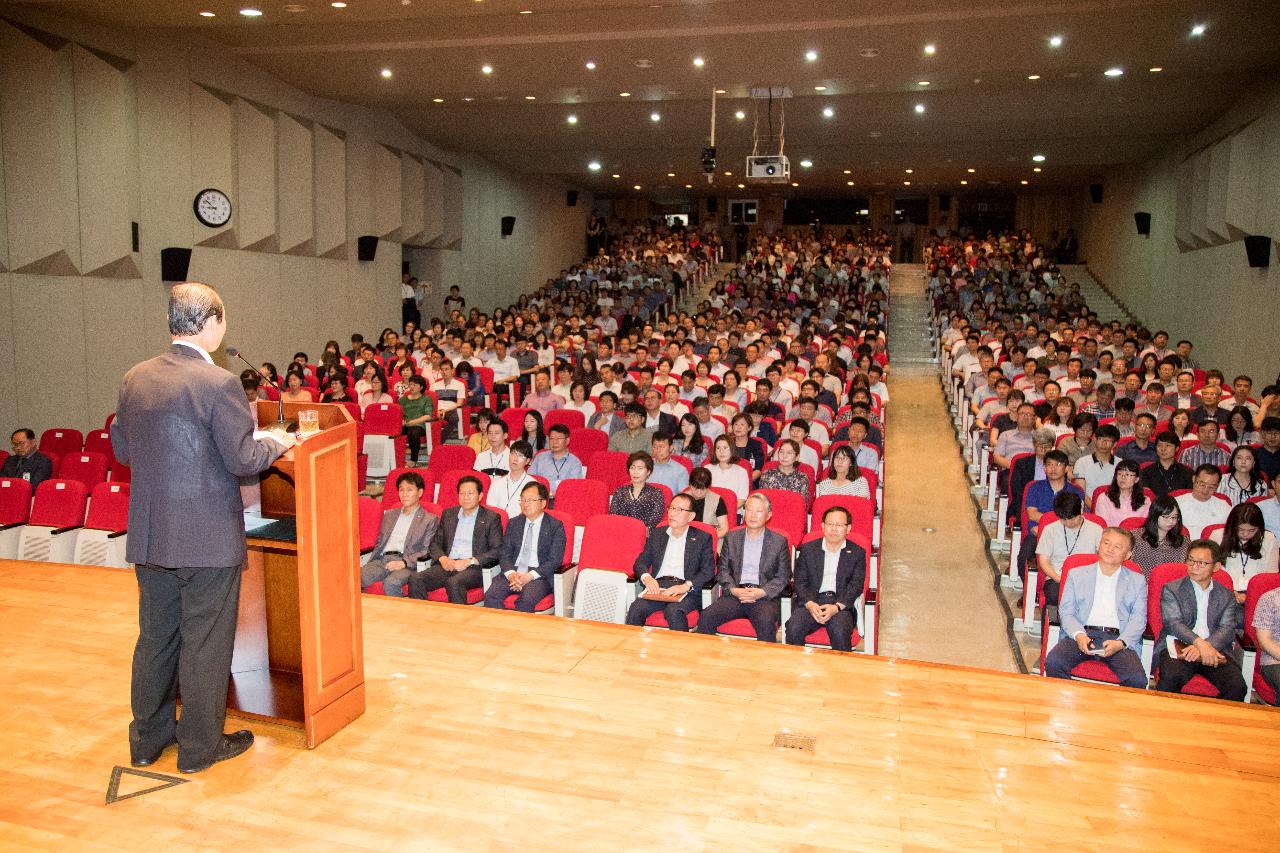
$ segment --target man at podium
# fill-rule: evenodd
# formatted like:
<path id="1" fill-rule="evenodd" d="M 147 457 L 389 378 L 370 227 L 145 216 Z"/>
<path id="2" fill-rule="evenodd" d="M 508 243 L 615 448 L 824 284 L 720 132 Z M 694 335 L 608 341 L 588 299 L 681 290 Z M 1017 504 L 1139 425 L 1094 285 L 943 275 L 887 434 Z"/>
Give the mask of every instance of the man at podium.
<path id="1" fill-rule="evenodd" d="M 226 330 L 226 310 L 219 295 L 207 285 L 192 282 L 174 285 L 168 301 L 168 323 L 173 342 L 166 353 L 136 365 L 124 377 L 110 434 L 116 458 L 132 468 L 127 559 L 134 564 L 139 586 L 139 637 L 134 651 L 131 697 L 133 720 L 128 733 L 133 766 L 151 766 L 171 743 L 178 743 L 178 770 L 191 774 L 246 751 L 254 739 L 247 729 L 226 736 L 223 727 L 238 608 L 240 576 L 247 552 L 238 477 L 261 473 L 293 443 L 292 438 L 254 439 L 255 422 L 237 377 L 214 364 L 209 353 L 219 347 Z M 180 688 L 183 705 L 181 719 L 176 719 L 176 699 Z"/>

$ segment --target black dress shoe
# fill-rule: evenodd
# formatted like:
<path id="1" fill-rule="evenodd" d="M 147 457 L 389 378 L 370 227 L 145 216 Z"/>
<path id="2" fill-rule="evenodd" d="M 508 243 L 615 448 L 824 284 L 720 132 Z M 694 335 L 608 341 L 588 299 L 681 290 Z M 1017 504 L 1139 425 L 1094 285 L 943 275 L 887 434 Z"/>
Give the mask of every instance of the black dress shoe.
<path id="1" fill-rule="evenodd" d="M 231 734 L 224 734 L 211 760 L 201 764 L 189 766 L 184 766 L 180 759 L 177 770 L 185 774 L 197 773 L 207 769 L 214 764 L 237 756 L 248 750 L 254 742 L 254 736 L 250 730 L 242 730 Z"/>
<path id="2" fill-rule="evenodd" d="M 150 756 L 131 760 L 132 767 L 141 768 L 153 765 L 162 755 L 167 748 L 176 744 L 177 740 L 171 740 Z"/>

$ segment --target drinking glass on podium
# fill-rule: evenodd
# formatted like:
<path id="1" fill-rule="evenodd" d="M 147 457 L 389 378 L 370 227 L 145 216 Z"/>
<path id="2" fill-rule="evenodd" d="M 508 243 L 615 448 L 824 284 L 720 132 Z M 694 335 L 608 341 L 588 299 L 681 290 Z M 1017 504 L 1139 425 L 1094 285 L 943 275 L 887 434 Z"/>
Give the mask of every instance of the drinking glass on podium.
<path id="1" fill-rule="evenodd" d="M 320 431 L 318 410 L 312 409 L 303 409 L 298 411 L 298 435 L 300 438 L 316 434 Z"/>

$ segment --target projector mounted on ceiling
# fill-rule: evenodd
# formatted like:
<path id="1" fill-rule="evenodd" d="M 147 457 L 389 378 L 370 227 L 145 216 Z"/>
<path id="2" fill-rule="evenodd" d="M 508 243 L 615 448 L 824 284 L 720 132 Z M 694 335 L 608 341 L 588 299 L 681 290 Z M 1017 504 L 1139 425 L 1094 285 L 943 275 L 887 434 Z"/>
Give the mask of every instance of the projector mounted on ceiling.
<path id="1" fill-rule="evenodd" d="M 759 183 L 790 183 L 790 170 L 789 159 L 783 155 L 764 155 L 747 157 L 746 172 L 747 180 Z"/>
<path id="2" fill-rule="evenodd" d="M 788 158 L 784 155 L 785 137 L 785 100 L 793 96 L 789 87 L 753 87 L 751 95 L 756 104 L 752 151 L 746 162 L 746 179 L 752 183 L 783 184 L 790 182 L 790 167 Z M 774 123 L 774 104 L 776 99 L 778 106 L 778 121 L 776 129 Z M 765 113 L 761 117 L 761 106 Z"/>

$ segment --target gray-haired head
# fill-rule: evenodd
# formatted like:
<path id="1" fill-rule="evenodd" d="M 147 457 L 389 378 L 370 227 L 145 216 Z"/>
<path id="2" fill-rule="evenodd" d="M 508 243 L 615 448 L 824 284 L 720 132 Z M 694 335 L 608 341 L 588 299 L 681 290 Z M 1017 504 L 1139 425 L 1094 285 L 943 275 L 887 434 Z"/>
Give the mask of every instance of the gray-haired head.
<path id="1" fill-rule="evenodd" d="M 1053 430 L 1045 428 L 1040 428 L 1033 431 L 1032 436 L 1033 445 L 1038 445 L 1052 447 L 1056 445 L 1057 434 Z"/>
<path id="2" fill-rule="evenodd" d="M 209 318 L 223 319 L 225 310 L 222 299 L 212 287 L 198 282 L 186 282 L 175 285 L 171 290 L 168 305 L 168 324 L 171 335 L 185 337 L 194 336 L 200 332 Z"/>
<path id="3" fill-rule="evenodd" d="M 757 501 L 761 503 L 763 508 L 766 513 L 771 513 L 771 502 L 767 495 L 757 492 L 753 492 L 747 497 L 746 502 Z"/>

